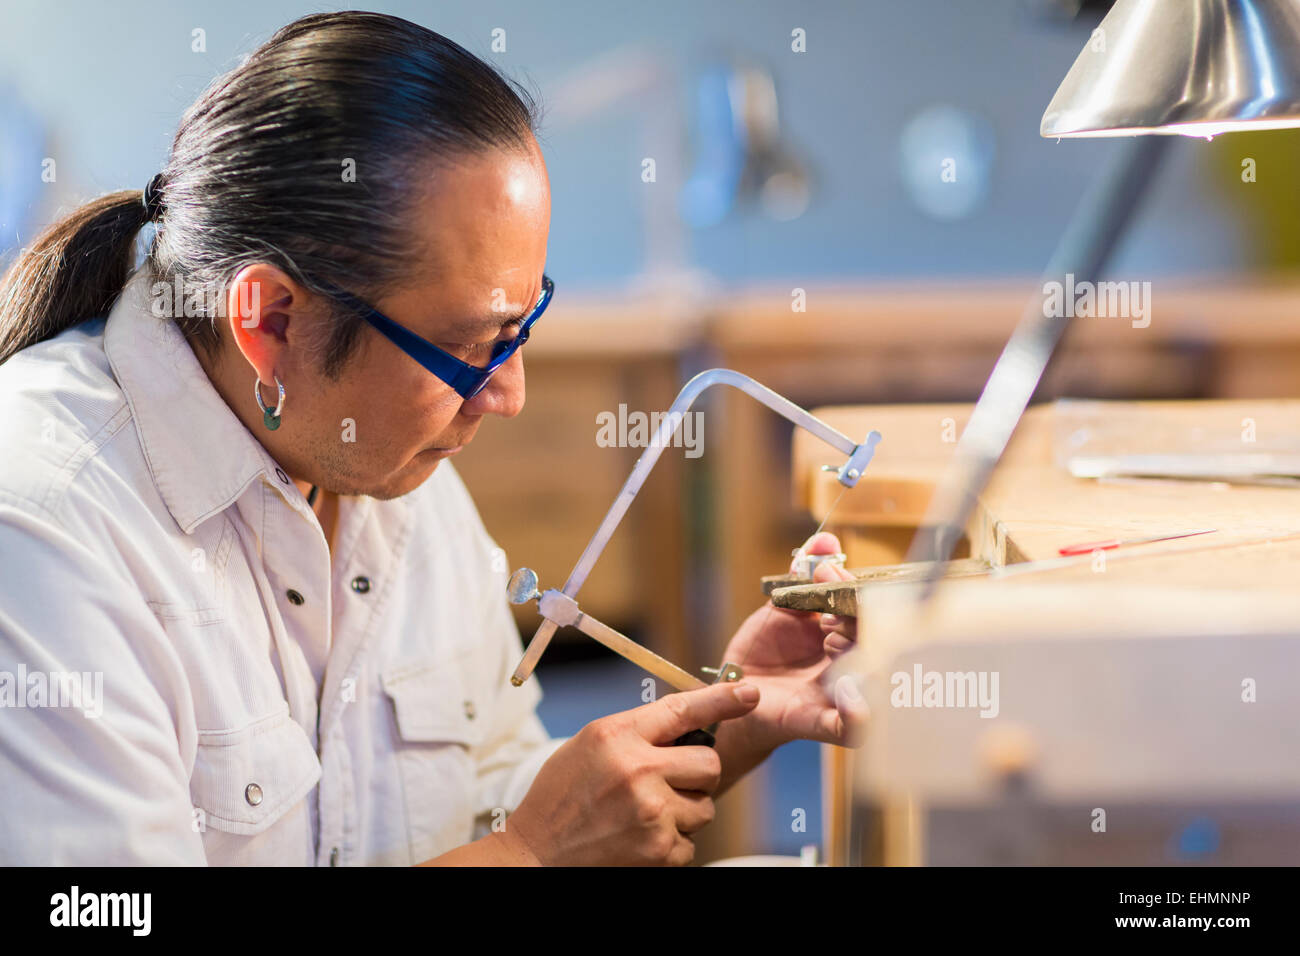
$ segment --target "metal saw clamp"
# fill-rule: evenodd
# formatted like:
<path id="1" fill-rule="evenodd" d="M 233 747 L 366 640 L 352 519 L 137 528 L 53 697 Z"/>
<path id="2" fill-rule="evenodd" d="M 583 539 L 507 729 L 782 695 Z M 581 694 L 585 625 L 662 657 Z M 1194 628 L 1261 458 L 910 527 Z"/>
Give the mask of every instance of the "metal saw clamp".
<path id="1" fill-rule="evenodd" d="M 510 577 L 507 594 L 512 604 L 521 605 L 536 599 L 543 618 L 510 682 L 520 687 L 532 674 L 558 628 L 570 624 L 679 691 L 690 690 L 706 686 L 705 682 L 581 610 L 575 597 L 687 412 L 701 393 L 715 385 L 728 385 L 739 389 L 849 457 L 834 473 L 846 489 L 855 486 L 872 458 L 881 433 L 872 430 L 860 445 L 797 405 L 745 375 L 729 369 L 719 368 L 702 372 L 688 381 L 679 393 L 562 588 L 539 591 L 537 575 L 529 568 L 519 568 Z M 703 668 L 720 680 L 739 680 L 744 674 L 737 665 L 724 661 L 719 668 Z"/>

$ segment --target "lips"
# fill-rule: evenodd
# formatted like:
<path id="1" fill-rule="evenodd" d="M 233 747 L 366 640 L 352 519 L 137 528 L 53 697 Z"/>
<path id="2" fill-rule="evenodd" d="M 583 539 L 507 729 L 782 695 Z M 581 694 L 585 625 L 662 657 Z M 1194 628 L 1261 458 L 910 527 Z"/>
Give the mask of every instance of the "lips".
<path id="1" fill-rule="evenodd" d="M 447 446 L 428 446 L 421 451 L 421 453 L 428 452 L 453 452 L 461 450 L 468 445 L 475 435 L 471 433 L 461 441 L 455 444 Z"/>
<path id="2" fill-rule="evenodd" d="M 420 456 L 433 456 L 437 455 L 446 456 L 455 454 L 464 449 L 473 439 L 478 428 L 476 427 L 466 435 L 459 443 L 447 446 L 428 446 L 417 453 Z"/>
<path id="3" fill-rule="evenodd" d="M 424 449 L 418 454 L 433 456 L 449 456 L 457 453 L 463 449 L 464 445 L 459 446 L 445 447 L 434 446 Z"/>

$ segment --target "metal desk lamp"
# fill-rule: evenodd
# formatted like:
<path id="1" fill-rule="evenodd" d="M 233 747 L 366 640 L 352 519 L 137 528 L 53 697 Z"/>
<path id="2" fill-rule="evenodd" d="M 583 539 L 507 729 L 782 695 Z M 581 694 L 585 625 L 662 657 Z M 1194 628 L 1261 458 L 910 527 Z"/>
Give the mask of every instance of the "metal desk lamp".
<path id="1" fill-rule="evenodd" d="M 1156 171 L 1167 139 L 1158 133 L 1208 137 L 1237 130 L 1300 127 L 1300 0 L 1118 0 L 1092 35 L 1047 107 L 1039 131 L 1044 138 L 1097 137 L 1138 137 L 1115 156 L 1112 164 L 1083 198 L 1043 275 L 1043 281 L 1059 281 L 1068 273 L 1093 282 L 1101 274 Z M 989 378 L 908 553 L 908 561 L 932 561 L 921 596 L 932 594 L 989 478 L 1006 447 L 1071 319 L 1071 308 L 1059 316 L 1046 316 L 1041 297 L 1032 298 Z"/>

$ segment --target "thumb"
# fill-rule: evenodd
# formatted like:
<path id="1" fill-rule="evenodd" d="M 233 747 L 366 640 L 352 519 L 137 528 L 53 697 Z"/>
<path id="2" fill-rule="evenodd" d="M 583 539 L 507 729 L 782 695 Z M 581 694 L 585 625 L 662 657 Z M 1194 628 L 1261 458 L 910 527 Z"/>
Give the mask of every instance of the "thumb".
<path id="1" fill-rule="evenodd" d="M 833 554 L 842 550 L 838 537 L 830 532 L 822 531 L 813 535 L 801 546 L 800 550 L 807 554 L 815 555 L 820 554 Z"/>
<path id="2" fill-rule="evenodd" d="M 652 744 L 667 744 L 689 731 L 705 727 L 717 722 L 745 715 L 755 707 L 760 695 L 756 686 L 742 682 L 725 682 L 693 690 L 674 693 L 631 711 L 634 729 Z"/>

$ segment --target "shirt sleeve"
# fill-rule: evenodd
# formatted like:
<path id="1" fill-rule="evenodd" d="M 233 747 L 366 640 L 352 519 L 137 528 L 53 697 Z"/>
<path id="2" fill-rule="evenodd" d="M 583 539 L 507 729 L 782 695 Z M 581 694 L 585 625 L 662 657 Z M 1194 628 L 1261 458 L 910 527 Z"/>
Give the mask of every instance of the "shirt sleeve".
<path id="1" fill-rule="evenodd" d="M 108 560 L 92 552 L 54 518 L 33 507 L 0 500 L 0 552 L 5 558 L 0 580 L 0 780 L 4 781 L 4 812 L 0 814 L 0 863 L 11 865 L 205 865 L 202 837 L 193 825 L 185 751 L 194 752 L 195 734 L 184 728 L 184 715 L 193 712 L 185 671 L 137 587 L 125 579 Z"/>

